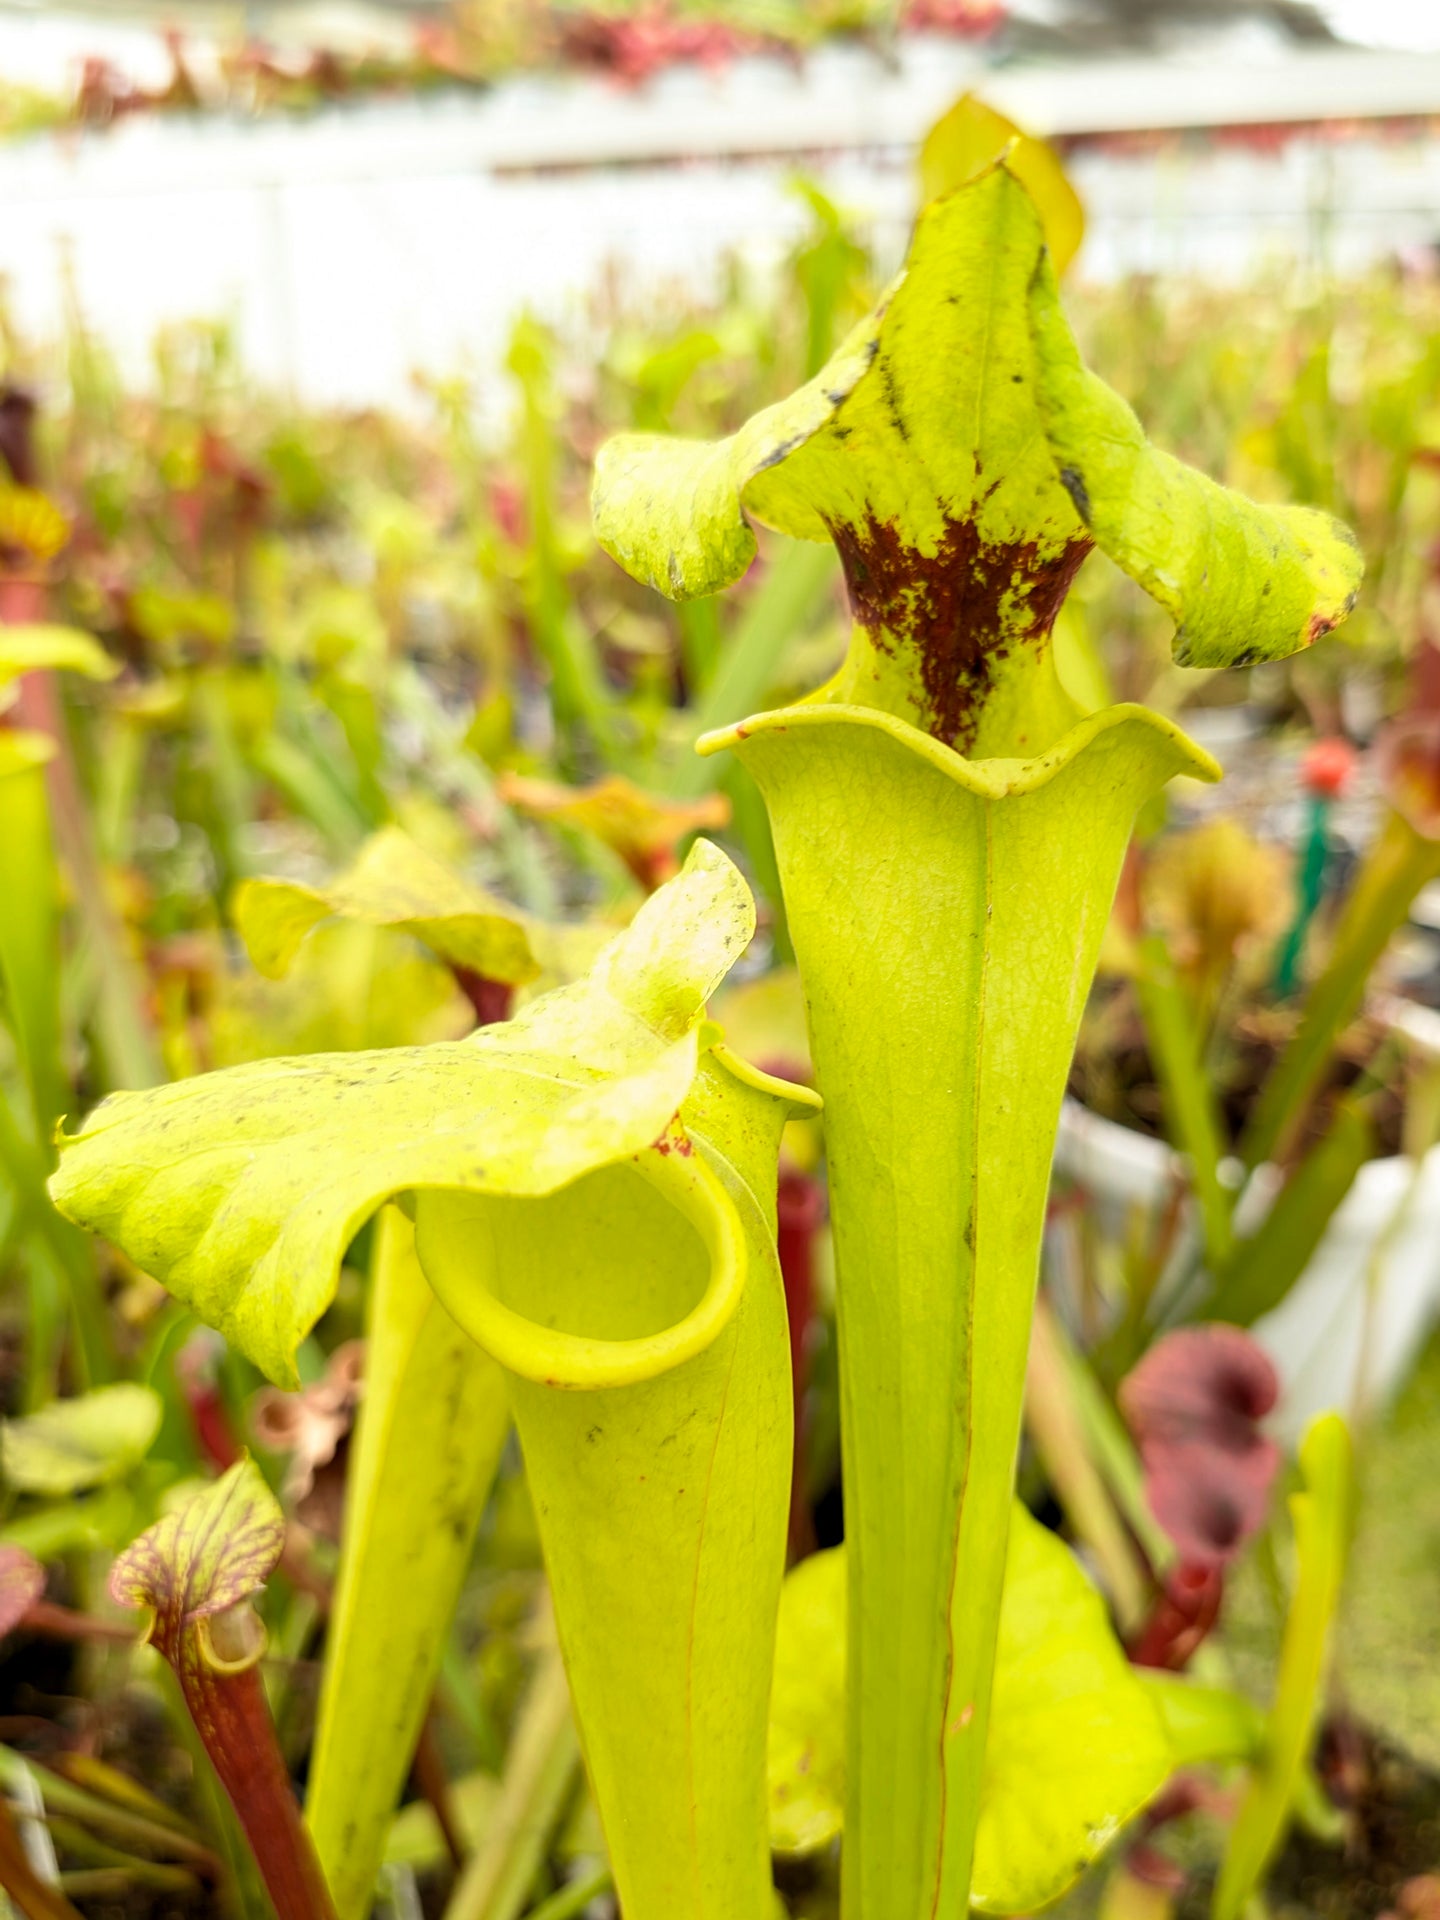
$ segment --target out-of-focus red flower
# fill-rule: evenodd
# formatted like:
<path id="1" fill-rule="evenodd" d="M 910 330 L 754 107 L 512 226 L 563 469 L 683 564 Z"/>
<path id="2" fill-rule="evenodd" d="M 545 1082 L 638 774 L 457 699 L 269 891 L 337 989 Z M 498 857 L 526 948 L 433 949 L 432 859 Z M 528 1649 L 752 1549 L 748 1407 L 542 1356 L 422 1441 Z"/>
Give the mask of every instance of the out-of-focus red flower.
<path id="1" fill-rule="evenodd" d="M 1202 1568 L 1227 1564 L 1263 1524 L 1280 1454 L 1259 1426 L 1278 1398 L 1278 1381 L 1273 1366 L 1258 1344 L 1239 1328 L 1218 1324 L 1176 1331 L 1162 1338 L 1120 1386 L 1120 1405 L 1140 1449 L 1150 1509 L 1185 1561 Z"/>

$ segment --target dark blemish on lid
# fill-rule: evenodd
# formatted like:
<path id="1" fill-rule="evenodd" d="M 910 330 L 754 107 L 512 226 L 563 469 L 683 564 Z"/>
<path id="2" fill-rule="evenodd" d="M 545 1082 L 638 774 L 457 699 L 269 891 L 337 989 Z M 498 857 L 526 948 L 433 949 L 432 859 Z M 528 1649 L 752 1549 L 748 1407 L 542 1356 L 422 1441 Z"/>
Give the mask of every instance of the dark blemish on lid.
<path id="1" fill-rule="evenodd" d="M 934 555 L 926 556 L 905 542 L 896 523 L 881 523 L 871 511 L 864 525 L 831 524 L 831 532 L 843 564 L 854 618 L 885 653 L 914 649 L 924 694 L 923 724 L 935 738 L 964 752 L 973 742 L 998 664 L 1008 658 L 1014 644 L 1042 640 L 1049 634 L 1075 573 L 1094 544 L 1087 536 L 1041 549 L 1039 541 L 1001 542 L 983 540 L 973 520 L 950 521 Z"/>
<path id="2" fill-rule="evenodd" d="M 803 433 L 792 436 L 774 449 L 760 464 L 756 472 L 763 472 L 777 465 L 803 444 L 806 438 Z"/>
<path id="3" fill-rule="evenodd" d="M 902 415 L 900 398 L 892 362 L 887 359 L 880 363 L 881 378 L 885 389 L 886 402 L 892 421 L 902 439 L 908 442 L 910 436 L 908 427 Z"/>
<path id="4" fill-rule="evenodd" d="M 1071 499 L 1078 515 L 1087 526 L 1091 524 L 1092 506 L 1084 480 L 1078 469 L 1070 466 L 1062 466 L 1059 471 L 1059 477 Z"/>

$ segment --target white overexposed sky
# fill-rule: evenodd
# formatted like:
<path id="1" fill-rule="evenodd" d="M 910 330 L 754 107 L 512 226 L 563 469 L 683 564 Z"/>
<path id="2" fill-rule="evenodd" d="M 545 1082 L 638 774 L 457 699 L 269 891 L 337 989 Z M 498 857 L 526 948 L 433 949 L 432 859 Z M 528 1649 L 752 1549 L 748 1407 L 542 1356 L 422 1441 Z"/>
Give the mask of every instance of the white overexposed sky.
<path id="1" fill-rule="evenodd" d="M 1320 10 L 1339 34 L 1360 44 L 1414 51 L 1440 51 L 1440 0 L 1320 0 Z"/>

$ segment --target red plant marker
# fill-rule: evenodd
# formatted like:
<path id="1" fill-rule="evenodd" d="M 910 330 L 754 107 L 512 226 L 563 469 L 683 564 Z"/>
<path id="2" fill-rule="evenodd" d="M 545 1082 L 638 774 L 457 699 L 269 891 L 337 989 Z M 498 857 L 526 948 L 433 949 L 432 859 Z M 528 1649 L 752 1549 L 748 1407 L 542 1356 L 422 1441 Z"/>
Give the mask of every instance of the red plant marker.
<path id="1" fill-rule="evenodd" d="M 248 1456 L 184 1507 L 159 1521 L 119 1556 L 111 1573 L 111 1593 L 119 1603 L 152 1610 L 147 1638 L 172 1668 L 197 1731 L 242 1824 L 280 1920 L 335 1920 L 330 1896 L 294 1797 L 261 1686 L 257 1665 L 264 1648 L 264 1630 L 249 1601 L 275 1568 L 285 1541 L 285 1521 L 280 1508 Z"/>
<path id="2" fill-rule="evenodd" d="M 1336 736 L 1319 739 L 1309 748 L 1301 763 L 1301 779 L 1309 797 L 1308 824 L 1300 866 L 1300 886 L 1296 910 L 1277 962 L 1275 991 L 1283 997 L 1295 992 L 1306 936 L 1323 897 L 1329 857 L 1329 818 L 1332 805 L 1348 786 L 1358 760 L 1355 750 L 1346 739 Z"/>
<path id="3" fill-rule="evenodd" d="M 1301 779 L 1309 793 L 1331 799 L 1339 797 L 1349 784 L 1358 761 L 1356 750 L 1347 740 L 1338 736 L 1329 736 L 1316 741 L 1307 751 L 1301 762 Z"/>

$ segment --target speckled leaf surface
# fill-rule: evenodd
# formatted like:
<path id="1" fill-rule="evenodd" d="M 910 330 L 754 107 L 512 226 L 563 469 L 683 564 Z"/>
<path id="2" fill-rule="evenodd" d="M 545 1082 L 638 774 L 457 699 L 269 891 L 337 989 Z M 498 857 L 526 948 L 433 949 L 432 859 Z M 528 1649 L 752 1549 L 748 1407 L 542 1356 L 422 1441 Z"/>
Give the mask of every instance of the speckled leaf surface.
<path id="1" fill-rule="evenodd" d="M 537 998 L 516 1019 L 457 1043 L 260 1062 L 141 1093 L 112 1094 L 68 1140 L 50 1190 L 66 1217 L 105 1235 L 244 1351 L 279 1385 L 295 1385 L 294 1351 L 334 1295 L 340 1261 L 358 1227 L 389 1197 L 412 1189 L 445 1187 L 528 1195 L 552 1192 L 588 1171 L 640 1152 L 662 1135 L 694 1080 L 705 1000 L 752 936 L 754 908 L 743 880 L 723 853 L 700 841 L 682 871 L 603 952 L 587 979 Z"/>
<path id="2" fill-rule="evenodd" d="M 159 1431 L 162 1414 L 161 1398 L 152 1388 L 136 1383 L 118 1383 L 72 1398 L 55 1400 L 34 1413 L 0 1425 L 0 1471 L 7 1486 L 15 1491 L 54 1498 L 91 1490 L 123 1476 L 142 1460 Z"/>
<path id="3" fill-rule="evenodd" d="M 1054 293 L 1041 219 L 1023 185 L 1000 163 L 923 212 L 904 272 L 881 305 L 813 381 L 718 444 L 626 434 L 600 449 L 592 502 L 600 542 L 628 571 L 676 599 L 716 591 L 740 577 L 755 553 L 752 519 L 799 538 L 834 540 L 845 567 L 854 622 L 849 658 L 821 697 L 885 710 L 972 757 L 1044 751 L 1077 716 L 1054 672 L 1048 636 L 1075 571 L 1097 541 L 1176 616 L 1182 657 L 1193 664 L 1227 664 L 1291 653 L 1343 618 L 1359 580 L 1359 559 L 1349 538 L 1322 515 L 1256 505 L 1150 449 L 1128 406 L 1083 369 Z"/>
<path id="4" fill-rule="evenodd" d="M 242 880 L 232 900 L 232 917 L 256 967 L 271 979 L 286 974 L 303 939 L 322 921 L 332 916 L 410 932 L 444 959 L 493 980 L 517 986 L 535 978 L 540 970 L 520 912 L 459 877 L 401 830 L 392 825 L 371 836 L 352 866 L 324 887 L 313 888 L 293 882 L 263 878 Z"/>
<path id="5" fill-rule="evenodd" d="M 1030 293 L 1039 411 L 1065 487 L 1097 545 L 1140 584 L 1175 620 L 1174 654 L 1178 664 L 1195 668 L 1221 668 L 1288 657 L 1344 621 L 1356 601 L 1364 560 L 1350 531 L 1330 515 L 1310 507 L 1258 505 L 1150 445 L 1136 416 L 1124 401 L 1084 366 L 1064 320 L 1053 273 L 1041 262 Z"/>
<path id="6" fill-rule="evenodd" d="M 1012 1518 L 998 1639 L 992 1713 L 985 1755 L 971 1901 L 979 1911 L 1004 1914 L 1033 1912 L 1058 1897 L 1164 1783 L 1174 1764 L 1161 1716 L 1113 1635 L 1101 1600 L 1064 1544 L 1017 1505 Z M 779 1852 L 811 1852 L 841 1833 L 844 1806 L 845 1556 L 843 1547 L 802 1562 L 787 1578 L 782 1593 L 769 1738 L 771 1840 Z"/>

